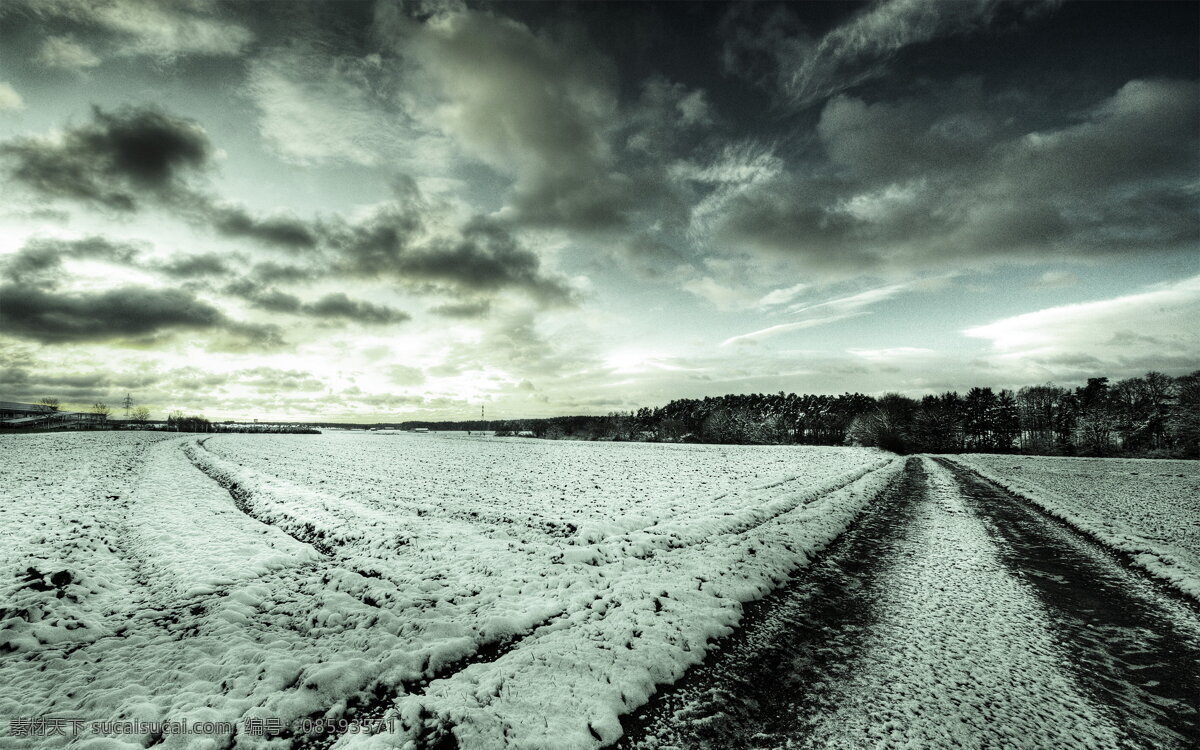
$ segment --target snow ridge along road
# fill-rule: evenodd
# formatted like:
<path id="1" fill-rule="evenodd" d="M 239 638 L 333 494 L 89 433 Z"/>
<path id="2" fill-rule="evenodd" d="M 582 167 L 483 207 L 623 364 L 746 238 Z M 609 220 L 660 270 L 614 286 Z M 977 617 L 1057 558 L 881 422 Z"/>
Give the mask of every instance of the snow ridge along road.
<path id="1" fill-rule="evenodd" d="M 728 640 L 707 661 L 628 720 L 630 730 L 621 747 L 740 748 L 947 748 L 951 747 L 1186 748 L 1200 743 L 1195 708 L 1200 691 L 1200 613 L 1095 545 L 1066 530 L 990 482 L 954 466 L 912 458 L 901 481 L 884 493 L 859 523 L 797 581 L 773 595 L 748 617 L 746 628 Z"/>
<path id="2" fill-rule="evenodd" d="M 1112 549 L 1121 553 L 1131 564 L 1164 581 L 1200 605 L 1200 473 L 1197 461 L 1156 459 L 1081 458 L 972 454 L 945 457 L 989 480 Z"/>

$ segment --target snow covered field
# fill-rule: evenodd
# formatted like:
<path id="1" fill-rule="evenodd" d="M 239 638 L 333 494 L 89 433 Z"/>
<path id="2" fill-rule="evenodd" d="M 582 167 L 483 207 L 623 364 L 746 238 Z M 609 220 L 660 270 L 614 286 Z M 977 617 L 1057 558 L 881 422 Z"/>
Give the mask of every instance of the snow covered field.
<path id="1" fill-rule="evenodd" d="M 1130 555 L 1134 563 L 1200 601 L 1200 462 L 1164 460 L 1072 458 L 974 454 L 950 457 L 1062 519 L 1105 544 Z"/>
<path id="2" fill-rule="evenodd" d="M 178 436 L 150 433 L 78 433 L 8 436 L 0 441 L 6 502 L 0 506 L 0 716 L 84 720 L 80 747 L 203 747 L 286 748 L 292 742 L 252 733 L 252 721 L 342 720 L 338 747 L 401 747 L 433 744 L 450 732 L 465 747 L 588 748 L 612 741 L 621 733 L 618 717 L 644 702 L 658 683 L 674 681 L 741 618 L 742 603 L 762 596 L 840 533 L 902 467 L 902 460 L 868 449 L 610 444 L 347 432 L 317 436 L 267 435 Z M 208 734 L 92 733 L 93 721 L 183 722 Z M 0 737 L 0 747 L 61 746 L 63 738 Z M 376 735 L 341 730 L 365 716 L 388 719 Z"/>

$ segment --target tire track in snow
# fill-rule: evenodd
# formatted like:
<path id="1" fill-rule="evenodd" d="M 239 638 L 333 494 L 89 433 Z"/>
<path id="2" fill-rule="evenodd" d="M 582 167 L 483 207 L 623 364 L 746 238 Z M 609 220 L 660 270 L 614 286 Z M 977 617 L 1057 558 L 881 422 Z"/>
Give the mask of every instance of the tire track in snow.
<path id="1" fill-rule="evenodd" d="M 423 694 L 432 682 L 449 678 L 473 666 L 496 661 L 538 635 L 544 627 L 563 617 L 560 612 L 534 625 L 524 632 L 492 640 L 482 640 L 474 652 L 431 671 L 427 661 L 422 677 L 391 687 L 378 684 L 372 693 L 347 696 L 345 715 L 359 726 L 380 726 L 399 697 Z M 310 545 L 327 559 L 326 567 L 340 567 L 337 562 L 338 549 L 327 542 L 310 524 L 303 527 L 307 532 L 300 532 L 257 516 L 250 501 L 251 491 L 223 474 L 212 470 L 196 456 L 196 450 L 205 450 L 207 438 L 183 445 L 183 451 L 193 466 L 226 490 L 239 510 L 256 521 L 279 528 L 296 540 Z M 292 739 L 292 750 L 326 750 L 338 742 L 348 732 L 320 732 L 304 735 L 293 735 L 289 732 L 281 736 Z M 456 747 L 448 725 L 438 723 L 431 718 L 424 740 L 426 747 Z M 319 722 L 328 711 L 313 712 L 308 718 L 314 723 Z M 362 572 L 345 568 L 361 576 Z"/>
<path id="2" fill-rule="evenodd" d="M 423 695 L 434 681 L 449 679 L 473 666 L 494 662 L 540 634 L 541 629 L 562 618 L 561 613 L 542 621 L 523 634 L 482 643 L 476 651 L 421 678 L 402 682 L 398 689 L 389 689 L 379 686 L 367 699 L 353 698 L 347 701 L 346 715 L 360 727 L 377 728 L 383 727 L 396 706 L 398 698 Z M 459 747 L 452 733 L 453 725 L 432 715 L 424 715 L 420 720 L 425 724 L 419 747 L 434 750 L 448 750 Z M 335 745 L 347 732 L 312 733 L 294 738 L 291 750 L 327 750 Z M 316 712 L 310 719 L 319 720 L 324 714 Z M 356 734 L 374 734 L 376 731 L 361 731 Z"/>
<path id="3" fill-rule="evenodd" d="M 277 524 L 257 514 L 249 501 L 250 491 L 231 479 L 218 472 L 212 470 L 196 456 L 195 450 L 207 450 L 205 444 L 209 438 L 205 438 L 185 445 L 183 449 L 190 462 L 198 469 L 228 492 L 238 510 L 258 522 L 278 528 L 296 540 L 311 546 L 318 552 L 328 558 L 335 556 L 335 548 L 329 545 L 310 523 L 305 533 L 290 527 Z"/>
<path id="4" fill-rule="evenodd" d="M 1125 557 L 1105 547 L 974 472 L 939 457 L 962 488 L 973 511 L 983 518 L 1005 561 L 1037 594 L 1071 658 L 1079 679 L 1093 697 L 1104 704 L 1126 729 L 1131 745 L 1142 747 L 1184 747 L 1200 745 L 1200 610 L 1166 584 L 1129 565 Z"/>
<path id="5" fill-rule="evenodd" d="M 769 747 L 769 724 L 781 723 L 784 735 L 794 727 L 793 714 L 812 715 L 831 710 L 827 698 L 860 647 L 862 631 L 875 619 L 870 593 L 882 570 L 881 557 L 902 540 L 925 477 L 919 461 L 909 459 L 900 475 L 868 506 L 861 517 L 814 561 L 772 594 L 748 605 L 739 631 L 718 643 L 702 664 L 689 670 L 680 681 L 662 688 L 646 705 L 623 720 L 625 735 L 615 746 L 625 749 L 671 747 L 706 748 Z"/>
<path id="6" fill-rule="evenodd" d="M 866 635 L 861 656 L 851 667 L 849 679 L 839 686 L 835 710 L 814 723 L 805 743 L 811 746 L 838 745 L 849 747 L 1060 747 L 1117 748 L 1124 745 L 1120 728 L 1105 706 L 1094 701 L 1071 667 L 1071 656 L 1060 641 L 1034 591 L 1010 569 L 982 520 L 974 513 L 955 478 L 940 465 L 921 458 L 928 477 L 926 497 L 919 502 L 902 552 L 891 560 L 874 593 L 878 622 Z"/>
<path id="7" fill-rule="evenodd" d="M 595 550 L 599 564 L 619 564 L 632 559 L 647 559 L 663 552 L 672 552 L 710 543 L 714 537 L 737 537 L 748 534 L 791 512 L 815 503 L 855 483 L 872 473 L 883 469 L 891 463 L 891 459 L 863 467 L 775 500 L 749 505 L 738 512 L 727 511 L 710 523 L 695 523 L 694 519 L 689 519 L 696 528 L 672 527 L 676 520 L 660 520 L 649 526 L 609 537 L 593 545 L 581 545 Z M 762 494 L 775 498 L 779 493 L 770 491 L 804 478 L 797 476 L 783 479 L 742 492 L 727 492 L 715 497 L 714 501 L 733 495 L 748 494 Z"/>
<path id="8" fill-rule="evenodd" d="M 929 459 L 910 459 L 903 480 L 880 498 L 861 520 L 796 583 L 768 598 L 720 651 L 625 722 L 628 735 L 617 746 L 630 748 L 909 747 L 1187 747 L 1196 740 L 1184 718 L 1171 725 L 1165 713 L 1187 714 L 1177 694 L 1194 690 L 1195 661 L 1160 645 L 1176 636 L 1158 620 L 1159 644 L 1143 629 L 1125 628 L 1124 642 L 1142 646 L 1119 652 L 1126 675 L 1114 675 L 1105 659 L 1080 656 L 1097 641 L 1113 642 L 1114 629 L 1105 617 L 1088 622 L 1048 600 L 1018 560 L 1025 553 L 999 537 L 971 486 Z M 1097 692 L 1111 689 L 1093 663 L 1110 669 L 1109 683 L 1143 691 L 1141 707 L 1158 706 L 1140 719 L 1129 689 L 1116 689 L 1117 700 Z M 1127 679 L 1145 669 L 1166 670 L 1165 679 Z M 1077 575 L 1073 583 L 1085 590 L 1091 583 L 1089 575 Z M 1177 684 L 1165 694 L 1152 691 L 1173 678 Z M 1046 549 L 1059 554 L 1064 547 L 1056 542 Z M 1091 642 L 1075 637 L 1094 630 Z"/>
<path id="9" fill-rule="evenodd" d="M 663 552 L 672 557 L 717 539 L 738 539 L 791 513 L 822 502 L 877 472 L 896 465 L 895 459 L 889 458 L 829 478 L 816 485 L 789 492 L 786 488 L 795 478 L 781 480 L 745 491 L 745 508 L 735 512 L 711 513 L 704 518 L 703 528 L 663 528 L 660 534 L 638 540 L 644 547 L 632 551 Z M 544 623 L 536 623 L 511 642 L 493 643 L 481 639 L 474 651 L 461 660 L 424 677 L 425 682 L 452 682 L 454 677 L 474 666 L 485 665 L 502 658 L 537 637 L 540 632 L 558 632 L 586 621 L 605 620 L 621 607 L 619 602 L 608 602 L 597 596 L 600 606 L 593 617 L 586 616 L 591 607 L 575 612 L 543 631 Z M 355 548 L 357 537 L 353 513 L 331 499 L 326 502 L 308 488 L 299 492 L 309 499 L 292 498 L 289 491 L 267 489 L 278 494 L 268 507 L 274 508 L 269 517 L 295 538 L 309 541 L 303 530 L 305 515 L 296 511 L 313 501 L 337 518 L 339 534 L 326 551 L 333 564 L 345 557 L 342 540 L 347 548 Z M 228 490 L 241 507 L 251 511 L 260 506 L 257 479 L 243 488 L 239 474 L 218 462 L 210 461 L 204 445 L 189 448 L 193 462 Z M 365 703 L 355 707 L 356 717 L 366 720 L 385 715 L 396 697 L 425 696 L 424 685 L 403 684 L 389 695 L 386 691 L 372 698 L 364 693 Z M 421 718 L 417 725 L 423 743 L 429 746 L 452 736 L 451 713 L 436 710 Z M 337 739 L 336 735 L 327 734 L 307 740 L 304 747 L 326 747 Z M 623 548 L 612 562 L 626 561 L 636 556 Z M 591 574 L 600 585 L 606 582 L 605 575 Z M 584 569 L 597 563 L 574 563 Z M 281 488 L 288 484 L 280 479 Z M 260 481 L 273 482 L 265 477 Z"/>

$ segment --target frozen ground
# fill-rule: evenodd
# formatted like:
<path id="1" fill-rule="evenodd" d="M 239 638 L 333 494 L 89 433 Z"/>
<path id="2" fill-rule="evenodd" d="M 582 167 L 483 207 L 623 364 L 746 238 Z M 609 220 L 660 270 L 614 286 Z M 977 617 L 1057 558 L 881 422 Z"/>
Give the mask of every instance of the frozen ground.
<path id="1" fill-rule="evenodd" d="M 0 716 L 187 722 L 241 722 L 234 732 L 104 735 L 81 732 L 79 747 L 286 748 L 309 740 L 257 736 L 244 731 L 250 719 L 380 718 L 389 706 L 387 730 L 374 735 L 334 732 L 340 747 L 413 747 L 455 738 L 464 747 L 588 748 L 612 741 L 622 732 L 618 717 L 644 703 L 657 684 L 672 682 L 740 621 L 744 603 L 762 597 L 839 534 L 899 472 L 902 462 L 871 450 L 560 443 L 511 439 L 341 433 L 323 436 L 222 435 L 205 438 L 145 433 L 9 435 L 0 441 L 0 462 L 6 469 L 0 533 L 6 541 L 0 572 Z M 62 738 L 0 738 L 5 747 L 61 746 Z"/>
<path id="2" fill-rule="evenodd" d="M 1025 498 L 1110 547 L 1129 555 L 1134 563 L 1200 602 L 1200 462 L 1168 460 L 1069 458 L 971 454 L 950 457 L 954 460 Z"/>
<path id="3" fill-rule="evenodd" d="M 928 463 L 929 499 L 916 510 L 908 553 L 892 563 L 879 588 L 880 621 L 865 638 L 863 662 L 839 691 L 845 694 L 835 710 L 814 728 L 814 745 L 890 747 L 945 747 L 981 744 L 1009 747 L 1117 747 L 1118 732 L 1112 722 L 1090 702 L 1067 666 L 1068 658 L 1056 641 L 1032 592 L 1004 566 L 981 521 L 968 510 L 954 480 L 941 468 Z"/>
<path id="4" fill-rule="evenodd" d="M 950 465 L 913 457 L 900 482 L 885 490 L 860 521 L 802 576 L 750 608 L 745 626 L 702 664 L 626 721 L 630 731 L 619 746 L 639 749 L 736 750 L 754 748 L 1134 748 L 1153 750 L 1190 748 L 1200 742 L 1196 695 L 1200 695 L 1200 612 L 1131 569 L 1109 553 L 986 480 Z"/>

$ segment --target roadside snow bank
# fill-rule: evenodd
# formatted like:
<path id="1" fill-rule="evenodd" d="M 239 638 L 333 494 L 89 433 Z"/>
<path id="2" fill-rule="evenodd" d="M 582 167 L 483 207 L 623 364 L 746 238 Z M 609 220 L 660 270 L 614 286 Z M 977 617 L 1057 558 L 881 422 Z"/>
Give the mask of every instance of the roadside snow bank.
<path id="1" fill-rule="evenodd" d="M 1034 504 L 1100 542 L 1129 556 L 1133 564 L 1166 582 L 1189 597 L 1200 601 L 1200 462 L 1167 460 L 1072 458 L 978 454 L 945 456 Z"/>

